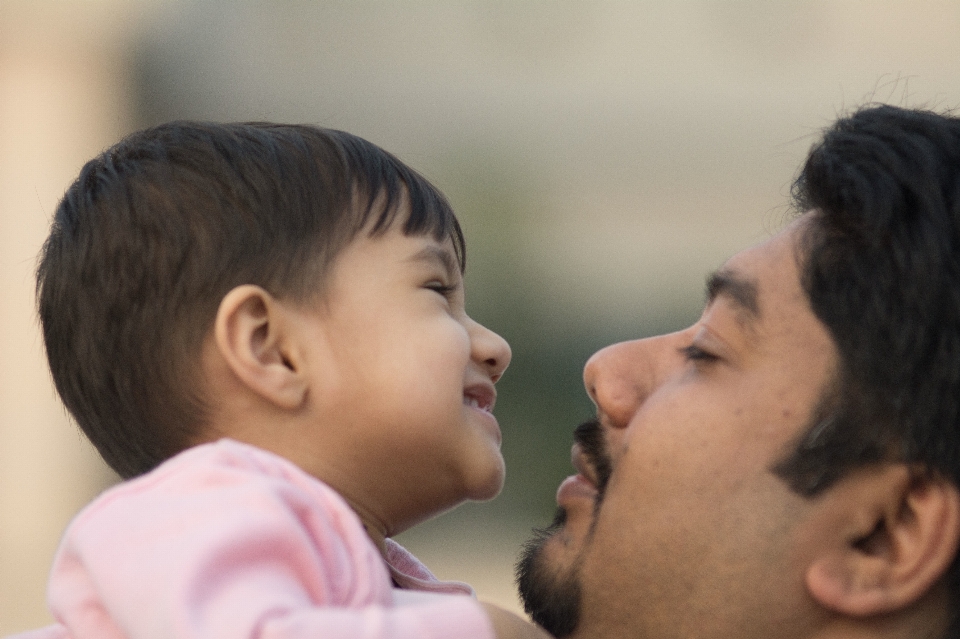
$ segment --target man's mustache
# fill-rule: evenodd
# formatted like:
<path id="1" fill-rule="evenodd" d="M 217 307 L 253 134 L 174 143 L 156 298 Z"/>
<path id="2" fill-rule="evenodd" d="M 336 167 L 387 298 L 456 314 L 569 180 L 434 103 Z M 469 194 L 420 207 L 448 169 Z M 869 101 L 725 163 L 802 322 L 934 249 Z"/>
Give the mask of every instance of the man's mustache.
<path id="1" fill-rule="evenodd" d="M 598 485 L 598 504 L 602 499 L 612 471 L 611 459 L 607 450 L 602 427 L 598 419 L 594 418 L 582 423 L 574 430 L 573 437 L 574 441 L 579 444 L 585 456 L 596 472 Z"/>

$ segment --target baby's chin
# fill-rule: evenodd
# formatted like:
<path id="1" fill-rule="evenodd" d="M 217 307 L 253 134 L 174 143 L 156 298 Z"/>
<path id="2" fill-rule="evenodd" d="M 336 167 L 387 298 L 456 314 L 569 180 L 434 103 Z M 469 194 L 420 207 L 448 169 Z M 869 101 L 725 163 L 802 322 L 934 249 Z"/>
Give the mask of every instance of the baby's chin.
<path id="1" fill-rule="evenodd" d="M 486 501 L 494 498 L 500 493 L 504 485 L 505 471 L 504 461 L 497 450 L 498 455 L 490 457 L 484 464 L 476 464 L 462 474 L 461 479 L 456 491 L 450 491 L 452 482 L 445 483 L 444 501 L 434 504 L 435 508 L 427 508 L 413 515 L 401 520 L 392 522 L 391 536 L 401 533 L 418 524 L 449 511 L 467 501 Z"/>
<path id="2" fill-rule="evenodd" d="M 491 455 L 489 460 L 482 467 L 478 466 L 467 480 L 466 484 L 467 492 L 465 499 L 476 501 L 485 501 L 495 498 L 502 490 L 505 478 L 505 464 L 502 456 L 498 449 L 495 455 Z"/>

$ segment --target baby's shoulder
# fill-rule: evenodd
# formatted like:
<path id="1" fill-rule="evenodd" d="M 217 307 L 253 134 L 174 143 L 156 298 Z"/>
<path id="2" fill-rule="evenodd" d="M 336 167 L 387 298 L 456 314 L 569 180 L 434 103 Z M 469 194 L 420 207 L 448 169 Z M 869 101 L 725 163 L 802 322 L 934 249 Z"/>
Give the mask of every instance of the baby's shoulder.
<path id="1" fill-rule="evenodd" d="M 178 528 L 181 537 L 191 531 L 207 530 L 213 521 L 217 527 L 255 527 L 285 523 L 308 528 L 316 534 L 350 537 L 363 530 L 353 511 L 336 491 L 300 469 L 291 462 L 270 452 L 234 440 L 224 439 L 187 449 L 146 474 L 119 484 L 107 490 L 79 514 L 71 524 L 74 534 L 105 535 L 105 529 L 117 527 L 174 531 Z"/>

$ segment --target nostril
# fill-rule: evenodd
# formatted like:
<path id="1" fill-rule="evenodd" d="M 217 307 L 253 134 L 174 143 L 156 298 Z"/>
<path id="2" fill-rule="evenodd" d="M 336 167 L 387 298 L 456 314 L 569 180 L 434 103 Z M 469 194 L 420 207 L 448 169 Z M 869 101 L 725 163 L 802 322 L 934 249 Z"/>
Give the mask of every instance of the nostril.
<path id="1" fill-rule="evenodd" d="M 585 386 L 586 391 L 591 400 L 596 404 L 597 400 L 596 393 L 596 386 L 592 383 L 586 383 Z"/>
<path id="2" fill-rule="evenodd" d="M 583 374 L 584 387 L 592 400 L 596 401 L 596 381 L 599 373 L 601 357 L 605 351 L 601 350 L 593 355 L 586 363 L 584 367 Z"/>
<path id="3" fill-rule="evenodd" d="M 594 360 L 593 358 L 585 365 L 583 377 L 585 389 L 589 397 L 594 404 L 598 404 L 597 390 L 597 386 L 596 382 L 597 378 L 597 372 Z"/>

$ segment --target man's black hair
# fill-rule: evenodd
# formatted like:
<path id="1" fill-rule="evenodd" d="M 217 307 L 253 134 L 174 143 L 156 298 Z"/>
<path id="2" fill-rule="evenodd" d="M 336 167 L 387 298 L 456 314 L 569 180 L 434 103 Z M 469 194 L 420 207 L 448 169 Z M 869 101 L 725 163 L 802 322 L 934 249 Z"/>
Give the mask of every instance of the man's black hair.
<path id="1" fill-rule="evenodd" d="M 960 485 L 960 119 L 923 110 L 910 110 L 889 106 L 871 106 L 837 121 L 813 148 L 792 190 L 798 211 L 813 211 L 799 250 L 802 283 L 816 316 L 824 323 L 835 342 L 840 359 L 835 382 L 826 394 L 812 425 L 793 452 L 776 469 L 799 493 L 814 497 L 851 470 L 872 463 L 895 460 L 909 463 Z M 956 617 L 960 590 L 960 557 L 955 559 L 948 576 Z M 960 636 L 956 625 L 950 636 Z"/>
<path id="2" fill-rule="evenodd" d="M 55 385 L 67 408 L 110 466 L 124 478 L 144 473 L 191 444 L 206 419 L 207 406 L 198 369 L 202 341 L 211 329 L 220 301 L 234 286 L 257 284 L 275 296 L 302 301 L 322 290 L 324 274 L 341 249 L 364 229 L 372 235 L 384 233 L 409 210 L 401 231 L 452 240 L 462 270 L 464 266 L 464 243 L 460 226 L 443 195 L 418 174 L 379 147 L 348 133 L 299 125 L 174 122 L 132 134 L 85 165 L 60 202 L 40 258 L 37 276 L 37 299 L 47 355 Z"/>

